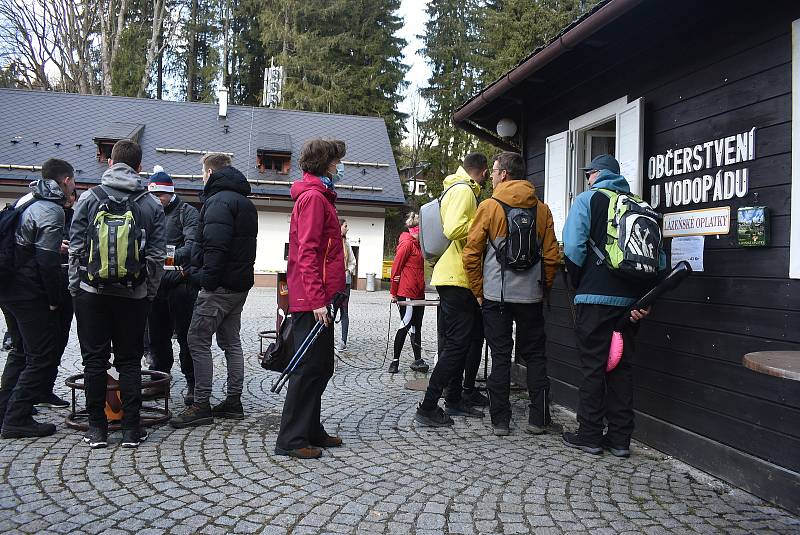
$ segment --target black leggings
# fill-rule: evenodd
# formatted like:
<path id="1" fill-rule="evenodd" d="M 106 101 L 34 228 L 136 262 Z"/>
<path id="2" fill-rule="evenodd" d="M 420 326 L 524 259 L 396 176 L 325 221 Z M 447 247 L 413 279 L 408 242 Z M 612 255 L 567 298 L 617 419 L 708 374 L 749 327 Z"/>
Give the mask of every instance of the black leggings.
<path id="1" fill-rule="evenodd" d="M 398 306 L 401 319 L 401 325 L 396 334 L 394 342 L 394 360 L 399 361 L 401 352 L 405 342 L 407 333 L 411 332 L 411 340 L 413 352 L 416 360 L 421 359 L 421 329 L 425 307 L 421 306 L 410 307 L 401 305 L 405 301 L 411 301 L 411 298 L 403 297 L 398 297 Z"/>

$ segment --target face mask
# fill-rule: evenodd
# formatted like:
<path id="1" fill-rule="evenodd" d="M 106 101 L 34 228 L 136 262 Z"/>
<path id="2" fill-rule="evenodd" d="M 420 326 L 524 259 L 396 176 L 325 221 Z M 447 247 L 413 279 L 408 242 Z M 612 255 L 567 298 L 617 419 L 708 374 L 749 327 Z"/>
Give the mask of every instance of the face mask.
<path id="1" fill-rule="evenodd" d="M 334 183 L 339 181 L 342 180 L 344 173 L 344 164 L 340 162 L 336 166 L 336 172 L 333 177 L 331 177 Z"/>

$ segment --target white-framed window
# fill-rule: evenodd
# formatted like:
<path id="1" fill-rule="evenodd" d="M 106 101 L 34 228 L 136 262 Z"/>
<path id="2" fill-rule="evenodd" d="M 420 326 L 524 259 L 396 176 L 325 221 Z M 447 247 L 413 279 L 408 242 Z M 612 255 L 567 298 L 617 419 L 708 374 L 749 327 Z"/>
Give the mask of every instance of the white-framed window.
<path id="1" fill-rule="evenodd" d="M 643 190 L 643 109 L 643 99 L 639 98 L 631 102 L 625 96 L 569 121 L 569 130 L 547 137 L 545 151 L 545 201 L 552 211 L 557 239 L 562 242 L 562 232 L 568 211 L 573 199 L 585 189 L 586 183 L 582 169 L 597 155 L 610 153 L 619 161 L 621 173 L 629 181 L 632 193 L 641 195 Z"/>
<path id="2" fill-rule="evenodd" d="M 791 173 L 792 180 L 791 193 L 790 254 L 789 277 L 795 279 L 800 279 L 800 19 L 792 22 L 792 153 Z"/>

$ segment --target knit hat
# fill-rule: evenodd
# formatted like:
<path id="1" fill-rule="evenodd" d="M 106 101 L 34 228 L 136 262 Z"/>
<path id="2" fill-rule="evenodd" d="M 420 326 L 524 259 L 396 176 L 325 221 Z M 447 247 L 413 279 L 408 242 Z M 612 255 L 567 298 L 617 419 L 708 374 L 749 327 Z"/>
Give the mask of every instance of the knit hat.
<path id="1" fill-rule="evenodd" d="M 148 188 L 151 193 L 175 193 L 174 184 L 172 178 L 164 171 L 163 167 L 156 165 L 153 169 L 153 173 L 150 177 L 150 182 Z"/>

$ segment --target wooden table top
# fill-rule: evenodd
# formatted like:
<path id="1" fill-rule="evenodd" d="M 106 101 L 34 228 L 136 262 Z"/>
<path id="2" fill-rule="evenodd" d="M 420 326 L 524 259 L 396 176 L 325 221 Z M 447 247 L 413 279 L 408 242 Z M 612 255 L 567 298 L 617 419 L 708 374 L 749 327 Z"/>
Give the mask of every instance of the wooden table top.
<path id="1" fill-rule="evenodd" d="M 754 371 L 790 380 L 800 381 L 800 351 L 765 351 L 761 352 L 755 352 L 746 354 L 743 359 L 743 365 L 748 368 Z"/>

